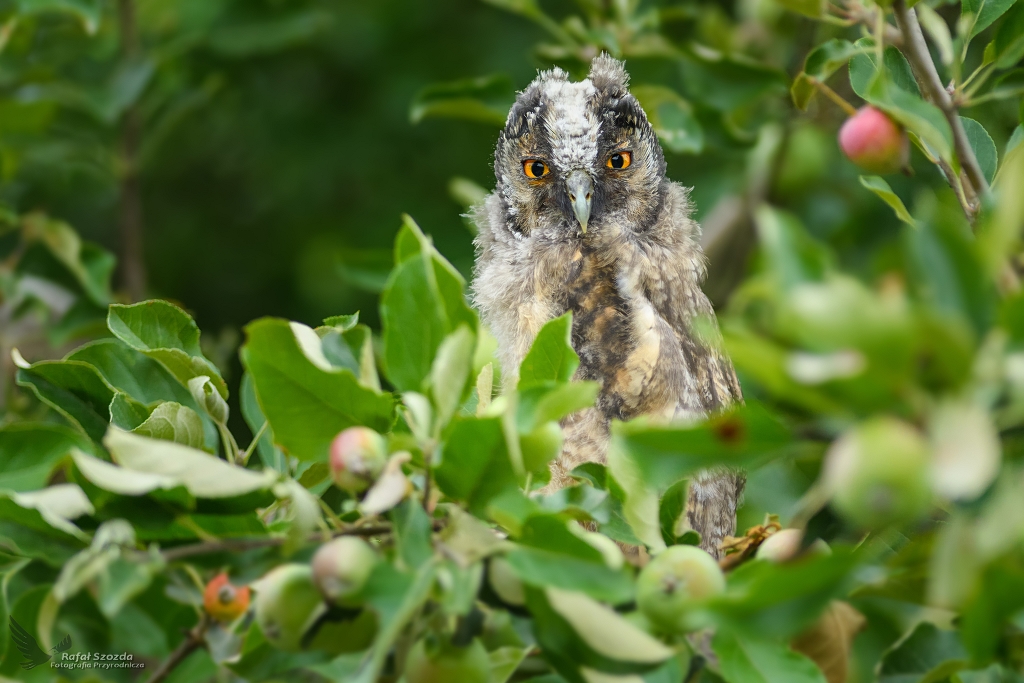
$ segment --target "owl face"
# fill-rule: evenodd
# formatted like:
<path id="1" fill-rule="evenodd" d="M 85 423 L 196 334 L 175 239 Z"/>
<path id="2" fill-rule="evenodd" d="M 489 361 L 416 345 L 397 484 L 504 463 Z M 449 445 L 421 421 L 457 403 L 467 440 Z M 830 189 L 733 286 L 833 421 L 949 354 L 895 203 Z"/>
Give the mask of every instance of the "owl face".
<path id="1" fill-rule="evenodd" d="M 540 234 L 551 240 L 585 238 L 587 234 L 599 234 L 603 227 L 614 224 L 637 231 L 647 230 L 658 216 L 666 166 L 661 148 L 639 102 L 628 91 L 628 77 L 622 63 L 604 54 L 593 60 L 588 78 L 574 84 L 560 68 L 544 72 L 519 95 L 498 142 L 495 157 L 496 188 L 504 206 L 507 226 L 516 235 Z"/>

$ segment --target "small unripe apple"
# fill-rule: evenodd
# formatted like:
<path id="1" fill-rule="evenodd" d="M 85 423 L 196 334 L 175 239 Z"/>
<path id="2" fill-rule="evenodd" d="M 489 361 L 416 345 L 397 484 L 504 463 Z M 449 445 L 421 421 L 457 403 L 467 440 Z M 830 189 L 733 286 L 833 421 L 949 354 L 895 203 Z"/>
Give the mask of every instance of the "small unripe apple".
<path id="1" fill-rule="evenodd" d="M 529 471 L 546 470 L 548 463 L 556 458 L 562 449 L 563 441 L 563 432 L 557 421 L 548 421 L 538 426 L 529 433 L 520 435 L 519 439 L 524 465 Z"/>
<path id="2" fill-rule="evenodd" d="M 801 553 L 801 545 L 803 537 L 803 530 L 790 528 L 778 531 L 764 540 L 758 548 L 755 556 L 756 558 L 778 563 L 784 562 L 794 559 L 799 555 L 811 554 L 816 555 L 828 555 L 832 551 L 822 539 L 817 539 Z"/>
<path id="3" fill-rule="evenodd" d="M 221 573 L 208 583 L 204 592 L 204 607 L 207 613 L 216 620 L 224 623 L 233 621 L 246 612 L 250 601 L 250 589 L 246 586 L 238 587 L 231 585 L 227 573 Z"/>
<path id="4" fill-rule="evenodd" d="M 320 592 L 329 602 L 347 605 L 362 591 L 377 562 L 377 555 L 367 542 L 360 538 L 352 536 L 342 536 L 322 545 L 314 555 L 311 564 L 314 582 Z"/>
<path id="5" fill-rule="evenodd" d="M 839 514 L 858 527 L 871 529 L 902 522 L 911 522 L 925 515 L 930 508 L 932 497 L 929 479 L 930 458 L 927 442 L 917 429 L 906 423 L 891 417 L 875 417 L 846 432 L 832 444 L 826 456 L 823 471 L 824 483 L 832 495 L 832 503 Z"/>
<path id="6" fill-rule="evenodd" d="M 418 641 L 410 650 L 405 665 L 405 683 L 488 683 L 490 679 L 490 660 L 486 651 L 479 639 L 474 639 L 467 647 L 459 647 L 448 643 L 428 642 L 426 638 Z"/>
<path id="7" fill-rule="evenodd" d="M 667 548 L 652 559 L 641 572 L 637 581 L 637 606 L 656 628 L 669 633 L 685 632 L 696 627 L 686 618 L 689 611 L 725 590 L 726 582 L 723 572 L 713 557 L 705 551 L 695 546 L 678 545 Z"/>
<path id="8" fill-rule="evenodd" d="M 373 430 L 366 427 L 351 427 L 338 434 L 332 442 L 330 449 L 330 465 L 333 481 L 340 489 L 356 494 L 363 492 L 379 477 L 387 461 L 387 444 L 384 438 Z"/>
<path id="9" fill-rule="evenodd" d="M 846 156 L 857 165 L 868 172 L 879 174 L 895 173 L 906 167 L 909 161 L 909 139 L 904 129 L 881 111 L 871 106 L 865 106 L 845 122 L 839 133 L 839 144 Z"/>
<path id="10" fill-rule="evenodd" d="M 294 564 L 284 564 L 273 569 L 256 584 L 255 611 L 257 623 L 269 643 L 276 648 L 287 651 L 300 651 L 304 632 L 312 625 L 318 615 L 326 609 L 320 593 L 313 582 L 311 569 L 308 565 Z"/>

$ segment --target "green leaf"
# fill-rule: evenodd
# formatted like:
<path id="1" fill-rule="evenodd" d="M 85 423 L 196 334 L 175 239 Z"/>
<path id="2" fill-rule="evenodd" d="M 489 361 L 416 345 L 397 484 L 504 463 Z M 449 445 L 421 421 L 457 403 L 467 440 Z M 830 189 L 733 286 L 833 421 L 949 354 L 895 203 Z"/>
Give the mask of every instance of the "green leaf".
<path id="1" fill-rule="evenodd" d="M 344 332 L 352 329 L 359 323 L 359 311 L 349 315 L 338 315 L 325 318 L 323 322 L 325 326 L 339 328 L 340 332 Z"/>
<path id="2" fill-rule="evenodd" d="M 650 122 L 663 146 L 672 152 L 679 154 L 700 154 L 704 147 L 704 137 L 702 128 L 694 114 L 692 105 L 670 88 L 654 85 L 638 85 L 631 87 L 631 92 L 644 108 Z"/>
<path id="3" fill-rule="evenodd" d="M 790 90 L 791 96 L 796 107 L 801 110 L 805 110 L 817 89 L 814 84 L 814 80 L 824 82 L 836 71 L 857 55 L 865 53 L 872 48 L 862 45 L 855 45 L 849 41 L 841 39 L 832 39 L 818 46 L 807 55 L 802 72 L 795 78 Z"/>
<path id="4" fill-rule="evenodd" d="M 827 3 L 822 0 L 781 0 L 779 4 L 792 12 L 816 19 L 821 17 L 825 14 Z"/>
<path id="5" fill-rule="evenodd" d="M 269 421 L 276 441 L 287 453 L 303 460 L 326 460 L 330 442 L 341 431 L 354 425 L 363 425 L 385 433 L 391 425 L 394 403 L 393 396 L 363 387 L 351 371 L 333 367 L 319 351 L 319 339 L 310 328 L 280 319 L 264 318 L 249 324 L 246 328 L 247 340 L 241 351 L 242 362 L 252 378 L 261 409 Z"/>
<path id="6" fill-rule="evenodd" d="M 797 217 L 789 213 L 775 209 L 765 204 L 755 210 L 755 225 L 767 268 L 781 288 L 788 289 L 803 282 L 821 280 L 829 269 L 831 258 L 826 248 L 809 236 Z"/>
<path id="7" fill-rule="evenodd" d="M 23 493 L 0 492 L 0 546 L 17 555 L 39 559 L 54 567 L 60 567 L 87 542 L 89 538 L 70 521 L 84 514 L 94 514 L 94 509 L 80 487 L 73 484 L 60 484 L 35 491 Z"/>
<path id="8" fill-rule="evenodd" d="M 683 47 L 684 59 L 679 62 L 690 98 L 719 111 L 728 112 L 749 104 L 766 95 L 786 93 L 788 76 L 782 71 L 741 55 L 729 55 L 703 45 L 692 43 Z"/>
<path id="9" fill-rule="evenodd" d="M 202 421 L 199 415 L 192 409 L 173 402 L 165 402 L 158 405 L 141 425 L 131 430 L 133 433 L 152 438 L 171 441 L 200 450 L 204 447 L 205 441 Z"/>
<path id="10" fill-rule="evenodd" d="M 915 226 L 916 222 L 909 213 L 901 199 L 893 191 L 887 182 L 879 176 L 862 176 L 858 177 L 861 185 L 875 194 L 891 207 L 898 218 L 909 225 Z"/>
<path id="11" fill-rule="evenodd" d="M 467 390 L 471 370 L 476 339 L 469 327 L 461 324 L 454 332 L 447 336 L 440 346 L 432 364 L 430 375 L 430 392 L 436 411 L 436 423 L 439 428 L 447 424 L 460 405 Z"/>
<path id="12" fill-rule="evenodd" d="M 470 120 L 488 124 L 498 127 L 504 127 L 510 107 L 514 103 L 515 91 L 509 78 L 504 75 L 491 75 L 481 77 L 431 85 L 418 92 L 411 105 L 409 115 L 412 123 L 418 123 L 426 118 L 452 118 Z"/>
<path id="13" fill-rule="evenodd" d="M 861 49 L 861 53 L 851 59 L 849 67 L 850 84 L 855 93 L 865 100 L 872 101 L 867 93 L 878 72 L 873 39 L 863 38 L 854 43 L 855 48 Z M 920 91 L 912 70 L 905 56 L 895 46 L 886 46 L 883 55 L 884 79 L 901 91 L 920 97 Z"/>
<path id="14" fill-rule="evenodd" d="M 982 124 L 972 119 L 960 116 L 969 143 L 978 161 L 984 176 L 990 184 L 995 176 L 998 165 L 998 154 L 995 143 Z"/>
<path id="15" fill-rule="evenodd" d="M 384 359 L 388 377 L 399 390 L 420 391 L 429 374 L 437 351 L 445 337 L 464 323 L 475 333 L 477 326 L 476 314 L 469 308 L 464 295 L 465 282 L 455 269 L 437 253 L 427 238 L 411 218 L 407 217 L 395 241 L 396 263 L 381 298 L 381 315 L 383 326 Z"/>
<path id="16" fill-rule="evenodd" d="M 281 15 L 277 14 L 271 19 L 243 23 L 235 21 L 213 31 L 209 38 L 209 44 L 217 52 L 231 58 L 239 59 L 271 54 L 308 43 L 331 27 L 333 20 L 332 15 L 324 10 L 310 9 Z"/>
<path id="17" fill-rule="evenodd" d="M 54 409 L 96 442 L 100 441 L 106 431 L 110 413 L 109 408 L 115 392 L 91 365 L 77 361 L 41 361 L 30 366 L 18 368 L 17 381 L 19 385 L 30 387 L 39 399 Z"/>
<path id="18" fill-rule="evenodd" d="M 22 14 L 49 13 L 69 13 L 80 20 L 85 31 L 90 34 L 95 34 L 98 30 L 102 14 L 103 6 L 101 0 L 17 0 L 18 11 Z"/>
<path id="19" fill-rule="evenodd" d="M 435 476 L 439 489 L 452 499 L 465 502 L 471 512 L 482 517 L 489 501 L 505 491 L 518 488 L 510 460 L 501 418 L 457 418 L 453 423 L 447 438 L 440 448 L 440 463 L 435 469 Z"/>
<path id="20" fill-rule="evenodd" d="M 115 261 L 113 255 L 87 242 L 83 242 L 75 231 L 66 223 L 52 219 L 41 213 L 31 213 L 24 217 L 23 232 L 26 241 L 31 242 L 36 241 L 42 243 L 55 258 L 67 269 L 89 299 L 97 305 L 105 306 L 111 301 L 110 280 Z M 65 4 L 60 0 L 55 0 L 50 7 Z M 33 3 L 39 8 L 49 3 L 43 2 Z M 72 0 L 66 3 L 69 6 L 77 4 Z"/>
<path id="21" fill-rule="evenodd" d="M 789 649 L 787 643 L 764 639 L 755 639 L 725 630 L 719 630 L 714 636 L 712 647 L 719 660 L 723 678 L 729 683 L 826 683 L 826 678 L 819 668 L 808 658 Z"/>
<path id="22" fill-rule="evenodd" d="M 433 556 L 432 531 L 432 522 L 417 500 L 407 499 L 392 510 L 391 515 L 395 531 L 395 543 L 399 556 L 406 567 L 415 571 Z"/>
<path id="23" fill-rule="evenodd" d="M 922 622 L 914 630 L 909 637 L 885 655 L 882 661 L 878 680 L 882 683 L 904 683 L 908 681 L 923 683 L 937 683 L 946 679 L 952 674 L 966 667 L 966 654 L 956 632 L 940 630 L 932 623 Z"/>
<path id="24" fill-rule="evenodd" d="M 579 358 L 573 349 L 571 341 L 572 325 L 572 312 L 567 312 L 561 316 L 547 322 L 538 333 L 520 366 L 518 388 L 522 390 L 551 381 L 568 383 L 579 364 Z"/>
<path id="25" fill-rule="evenodd" d="M 994 67 L 998 69 L 1010 68 L 1018 63 L 1024 56 L 1024 3 L 1017 3 L 1009 11 L 997 31 L 992 43 Z"/>
<path id="26" fill-rule="evenodd" d="M 662 496 L 659 505 L 659 518 L 662 537 L 666 545 L 670 546 L 678 543 L 676 532 L 680 518 L 684 515 L 688 490 L 688 480 L 684 479 L 671 485 Z"/>
<path id="27" fill-rule="evenodd" d="M 152 300 L 130 305 L 111 304 L 108 314 L 108 327 L 115 336 L 132 348 L 159 362 L 184 386 L 194 377 L 204 375 L 211 377 L 221 396 L 227 398 L 227 387 L 215 366 L 204 356 L 200 346 L 200 332 L 192 318 L 184 311 L 171 303 L 160 300 Z"/>
<path id="28" fill-rule="evenodd" d="M 951 34 L 945 19 L 929 5 L 925 3 L 917 3 L 915 9 L 919 20 L 922 27 L 937 47 L 942 63 L 947 66 L 952 64 L 954 57 L 954 48 Z"/>
<path id="29" fill-rule="evenodd" d="M 962 0 L 962 16 L 972 15 L 968 38 L 973 38 L 993 23 L 1011 7 L 1016 0 Z"/>
<path id="30" fill-rule="evenodd" d="M 148 438 L 111 427 L 104 441 L 115 463 L 128 470 L 156 475 L 168 482 L 172 481 L 183 486 L 196 498 L 225 498 L 238 496 L 269 488 L 277 479 L 276 473 L 269 470 L 260 473 L 230 464 L 221 459 L 204 452 L 174 442 Z"/>
<path id="31" fill-rule="evenodd" d="M 109 406 L 110 423 L 125 430 L 133 430 L 144 422 L 150 415 L 151 409 L 147 406 L 134 400 L 125 393 L 117 390 Z"/>
<path id="32" fill-rule="evenodd" d="M 0 427 L 0 489 L 16 491 L 28 491 L 42 488 L 48 480 L 55 466 L 69 454 L 72 448 L 90 449 L 89 441 L 79 433 L 69 428 L 55 424 L 24 422 L 16 422 Z"/>
<path id="33" fill-rule="evenodd" d="M 624 454 L 635 463 L 648 485 L 657 488 L 666 488 L 673 483 L 701 470 L 720 465 L 740 468 L 756 466 L 778 456 L 793 443 L 791 433 L 757 402 L 752 401 L 728 412 L 691 427 L 647 423 L 642 418 L 626 423 L 615 423 L 612 427 L 612 447 Z"/>
<path id="34" fill-rule="evenodd" d="M 516 426 L 521 433 L 530 432 L 536 427 L 550 421 L 559 421 L 571 414 L 589 407 L 593 406 L 600 389 L 599 383 L 591 381 L 572 382 L 567 384 L 548 381 L 518 392 L 516 402 Z"/>
<path id="35" fill-rule="evenodd" d="M 242 415 L 254 437 L 261 434 L 256 450 L 264 465 L 286 475 L 289 471 L 287 460 L 283 452 L 275 446 L 273 431 L 269 425 L 260 407 L 256 396 L 251 374 L 247 372 L 243 374 L 240 389 L 240 401 Z"/>
<path id="36" fill-rule="evenodd" d="M 939 157 L 948 161 L 952 158 L 952 134 L 948 122 L 942 113 L 936 106 L 924 101 L 919 97 L 891 84 L 885 77 L 880 76 L 874 79 L 868 87 L 864 97 L 872 104 L 883 110 L 909 131 L 915 134 Z"/>

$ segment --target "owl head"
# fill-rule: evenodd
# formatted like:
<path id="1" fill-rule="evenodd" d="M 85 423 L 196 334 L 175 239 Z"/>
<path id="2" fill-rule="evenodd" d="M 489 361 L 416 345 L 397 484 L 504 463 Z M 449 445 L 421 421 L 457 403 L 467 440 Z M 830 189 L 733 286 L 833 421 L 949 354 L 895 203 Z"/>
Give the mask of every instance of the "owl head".
<path id="1" fill-rule="evenodd" d="M 578 238 L 600 233 L 603 226 L 615 224 L 640 232 L 654 223 L 659 211 L 665 173 L 664 154 L 639 102 L 628 92 L 628 77 L 623 63 L 605 54 L 593 59 L 588 79 L 572 83 L 567 73 L 557 68 L 543 72 L 517 97 L 498 141 L 495 156 L 496 191 L 502 202 L 508 228 L 517 235 L 540 234 L 549 239 Z"/>

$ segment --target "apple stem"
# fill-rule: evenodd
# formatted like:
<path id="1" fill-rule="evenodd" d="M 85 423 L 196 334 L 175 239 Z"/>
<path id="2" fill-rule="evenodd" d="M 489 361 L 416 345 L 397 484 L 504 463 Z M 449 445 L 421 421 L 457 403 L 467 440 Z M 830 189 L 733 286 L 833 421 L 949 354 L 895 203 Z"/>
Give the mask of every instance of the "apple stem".
<path id="1" fill-rule="evenodd" d="M 850 103 L 819 79 L 809 76 L 808 80 L 825 95 L 850 116 L 857 115 L 857 110 Z"/>

